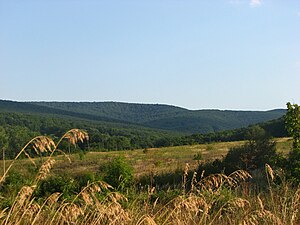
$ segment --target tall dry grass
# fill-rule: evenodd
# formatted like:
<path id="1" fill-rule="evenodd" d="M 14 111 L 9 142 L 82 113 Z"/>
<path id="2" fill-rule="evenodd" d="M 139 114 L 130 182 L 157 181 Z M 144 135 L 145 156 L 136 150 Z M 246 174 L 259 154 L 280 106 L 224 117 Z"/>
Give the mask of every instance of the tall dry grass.
<path id="1" fill-rule="evenodd" d="M 140 193 L 136 191 L 132 197 L 117 192 L 108 184 L 102 181 L 90 183 L 71 199 L 62 199 L 62 193 L 54 193 L 42 201 L 35 199 L 34 193 L 40 181 L 46 179 L 55 163 L 55 159 L 52 157 L 62 140 L 66 139 L 72 144 L 88 139 L 87 133 L 77 129 L 73 129 L 67 132 L 56 144 L 52 139 L 42 136 L 37 137 L 28 142 L 18 155 L 0 181 L 3 182 L 9 171 L 22 153 L 30 157 L 26 150 L 31 145 L 36 153 L 49 152 L 47 159 L 40 168 L 32 185 L 22 187 L 15 198 L 13 204 L 8 208 L 2 209 L 0 213 L 0 224 L 9 224 L 135 224 L 139 225 L 146 224 L 152 225 L 157 224 L 169 225 L 178 224 L 240 224 L 244 225 L 267 224 L 300 224 L 299 212 L 300 206 L 300 188 L 292 187 L 285 181 L 281 171 L 274 171 L 270 166 L 266 164 L 266 178 L 268 182 L 267 188 L 264 192 L 258 193 L 253 192 L 249 183 L 251 176 L 248 172 L 241 170 L 236 171 L 228 176 L 224 174 L 215 174 L 204 177 L 204 173 L 199 177 L 194 172 L 192 179 L 188 180 L 188 164 L 184 172 L 181 192 L 166 203 L 158 197 L 156 187 L 149 187 L 147 193 Z M 274 180 L 281 180 L 279 186 Z"/>

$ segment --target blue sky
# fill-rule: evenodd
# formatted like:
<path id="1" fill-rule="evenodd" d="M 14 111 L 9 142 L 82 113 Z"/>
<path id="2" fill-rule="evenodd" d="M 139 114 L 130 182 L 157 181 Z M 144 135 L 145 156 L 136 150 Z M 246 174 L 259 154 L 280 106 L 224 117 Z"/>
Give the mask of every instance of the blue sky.
<path id="1" fill-rule="evenodd" d="M 0 98 L 21 101 L 37 100 L 54 101 L 112 101 L 171 104 L 191 109 L 213 108 L 226 109 L 263 110 L 277 108 L 284 108 L 287 101 L 300 104 L 300 0 L 277 1 L 269 0 L 217 0 L 213 1 L 187 0 L 84 0 L 0 0 Z"/>

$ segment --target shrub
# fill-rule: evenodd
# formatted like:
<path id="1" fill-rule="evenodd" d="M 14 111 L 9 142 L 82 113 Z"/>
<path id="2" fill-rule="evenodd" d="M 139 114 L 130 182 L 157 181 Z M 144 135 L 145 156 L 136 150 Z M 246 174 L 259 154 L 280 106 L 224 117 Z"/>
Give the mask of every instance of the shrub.
<path id="1" fill-rule="evenodd" d="M 199 167 L 200 163 L 200 162 L 203 158 L 203 156 L 201 152 L 198 152 L 198 153 L 194 155 L 193 160 L 196 160 Z"/>
<path id="2" fill-rule="evenodd" d="M 269 164 L 274 165 L 276 161 L 278 156 L 276 152 L 276 146 L 274 141 L 272 141 L 270 137 L 266 134 L 262 128 L 258 127 L 254 127 L 251 132 L 249 137 L 249 141 L 245 144 L 241 146 L 235 147 L 229 150 L 228 154 L 224 157 L 223 164 L 226 173 L 230 173 L 236 170 L 241 169 L 249 171 L 264 167 L 266 163 Z"/>
<path id="3" fill-rule="evenodd" d="M 119 157 L 114 159 L 110 162 L 105 165 L 104 166 L 104 171 L 105 175 L 104 176 L 104 180 L 115 188 L 119 190 L 123 190 L 130 187 L 133 183 L 133 167 L 130 165 L 128 163 L 124 157 Z"/>
<path id="4" fill-rule="evenodd" d="M 261 127 L 257 126 L 253 126 L 251 130 L 247 134 L 249 140 L 244 145 L 231 148 L 223 160 L 217 160 L 203 164 L 200 164 L 198 168 L 198 172 L 205 170 L 206 175 L 213 173 L 219 173 L 223 171 L 227 174 L 229 174 L 236 170 L 241 170 L 239 169 L 250 171 L 258 169 L 264 167 L 266 163 L 273 166 L 279 164 L 282 160 L 276 152 L 276 147 L 275 143 L 265 132 Z"/>
<path id="5" fill-rule="evenodd" d="M 85 172 L 87 173 L 82 173 L 75 176 L 74 179 L 78 188 L 78 192 L 79 191 L 84 187 L 90 183 L 95 182 L 96 180 L 94 174 L 91 172 Z"/>
<path id="6" fill-rule="evenodd" d="M 77 192 L 77 186 L 73 179 L 69 177 L 63 176 L 51 176 L 46 179 L 42 180 L 40 184 L 36 190 L 35 195 L 36 197 L 41 198 L 47 197 L 54 193 L 59 192 L 57 193 L 62 193 L 65 198 L 68 198 L 73 195 Z"/>

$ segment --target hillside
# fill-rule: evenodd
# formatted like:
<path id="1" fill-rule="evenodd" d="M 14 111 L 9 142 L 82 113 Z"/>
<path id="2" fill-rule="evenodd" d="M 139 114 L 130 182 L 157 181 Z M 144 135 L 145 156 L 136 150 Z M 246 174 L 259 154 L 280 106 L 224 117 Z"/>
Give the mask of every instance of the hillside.
<path id="1" fill-rule="evenodd" d="M 209 110 L 189 110 L 182 108 L 173 106 L 156 104 L 141 104 L 110 102 L 17 102 L 0 100 L 0 112 L 14 112 L 35 114 L 52 115 L 62 117 L 70 117 L 78 119 L 86 119 L 88 120 L 115 123 L 126 125 L 136 125 L 144 127 L 153 128 L 187 134 L 200 133 L 208 133 L 245 127 L 249 125 L 267 121 L 279 118 L 285 114 L 285 110 L 281 109 L 266 111 L 251 111 Z"/>
<path id="2" fill-rule="evenodd" d="M 104 120 L 127 123 L 138 124 L 147 127 L 184 133 L 188 134 L 197 133 L 206 133 L 245 127 L 249 125 L 267 121 L 279 118 L 285 114 L 285 110 L 281 109 L 266 111 L 251 111 L 209 110 L 190 110 L 174 106 L 155 104 L 141 104 L 112 102 L 30 102 L 31 105 L 49 108 L 53 110 L 61 110 L 66 113 L 81 117 L 90 118 L 97 120 Z"/>

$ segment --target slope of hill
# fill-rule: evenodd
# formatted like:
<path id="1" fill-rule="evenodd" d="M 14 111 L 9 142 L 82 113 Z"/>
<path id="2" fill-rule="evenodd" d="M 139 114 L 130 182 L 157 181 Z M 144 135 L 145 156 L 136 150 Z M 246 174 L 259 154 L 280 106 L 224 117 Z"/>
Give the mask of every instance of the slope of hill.
<path id="1" fill-rule="evenodd" d="M 124 150 L 142 148 L 185 145 L 223 141 L 245 140 L 248 131 L 247 124 L 256 120 L 267 120 L 271 116 L 281 115 L 284 110 L 276 110 L 265 112 L 253 112 L 208 110 L 192 111 L 176 107 L 163 105 L 140 105 L 135 109 L 136 104 L 116 103 L 108 103 L 116 106 L 111 108 L 107 107 L 105 113 L 99 114 L 92 102 L 83 107 L 78 103 L 82 110 L 76 110 L 71 107 L 72 103 L 64 103 L 70 107 L 65 107 L 57 108 L 45 106 L 41 104 L 5 101 L 0 101 L 0 148 L 7 145 L 7 157 L 13 158 L 16 152 L 29 140 L 33 137 L 39 135 L 50 135 L 55 138 L 60 136 L 69 129 L 78 128 L 87 130 L 90 136 L 89 145 L 80 146 L 81 149 L 96 151 Z M 286 136 L 283 117 L 279 119 L 258 124 L 262 127 L 271 135 L 277 137 Z M 138 119 L 138 123 L 133 123 L 135 115 Z M 202 134 L 199 132 L 195 134 L 196 130 L 201 130 Z M 243 128 L 235 128 L 237 124 Z M 68 149 L 66 145 L 61 148 Z M 100 103 L 94 103 L 102 106 L 104 106 Z M 90 104 L 94 107 L 86 107 Z M 235 130 L 229 130 L 232 126 Z"/>
<path id="2" fill-rule="evenodd" d="M 251 111 L 209 110 L 189 110 L 182 108 L 173 106 L 156 104 L 140 104 L 113 102 L 30 102 L 32 105 L 45 107 L 57 110 L 62 110 L 68 113 L 72 113 L 87 117 L 92 117 L 114 121 L 137 124 L 147 127 L 155 128 L 165 130 L 180 132 L 188 134 L 195 133 L 207 133 L 244 127 L 253 124 L 279 118 L 285 114 L 285 110 L 281 109 L 266 111 Z"/>

